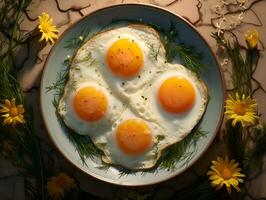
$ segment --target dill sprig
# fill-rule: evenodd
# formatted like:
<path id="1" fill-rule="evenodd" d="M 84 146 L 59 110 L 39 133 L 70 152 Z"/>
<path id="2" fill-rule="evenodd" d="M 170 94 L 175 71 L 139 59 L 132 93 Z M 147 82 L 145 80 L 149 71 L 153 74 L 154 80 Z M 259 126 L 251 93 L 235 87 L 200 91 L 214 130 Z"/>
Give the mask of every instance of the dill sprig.
<path id="1" fill-rule="evenodd" d="M 183 163 L 183 165 L 186 165 L 190 161 L 193 156 L 193 154 L 197 151 L 197 147 L 196 144 L 201 138 L 205 137 L 208 133 L 204 131 L 197 127 L 188 135 L 188 136 L 178 143 L 173 145 L 165 150 L 162 155 L 158 162 L 159 164 L 158 163 L 159 168 L 174 171 L 176 168 L 176 161 L 184 162 Z M 189 148 L 193 148 L 190 151 Z"/>
<path id="2" fill-rule="evenodd" d="M 62 95 L 64 88 L 65 85 L 68 80 L 69 68 L 72 60 L 72 56 L 68 56 L 63 62 L 61 65 L 62 66 L 59 72 L 57 72 L 57 74 L 55 82 L 45 88 L 47 93 L 51 91 L 53 91 L 55 94 L 55 104 L 58 103 L 59 97 L 60 96 Z M 77 35 L 66 41 L 66 45 L 63 47 L 67 49 L 74 55 L 77 50 L 85 43 L 88 38 L 90 34 L 90 30 L 89 29 L 85 29 Z M 91 57 L 90 53 L 87 57 Z"/>
<path id="3" fill-rule="evenodd" d="M 85 135 L 80 135 L 75 132 L 64 125 L 63 119 L 61 118 L 57 112 L 56 113 L 57 119 L 67 135 L 68 139 L 73 143 L 84 165 L 88 165 L 86 163 L 86 159 L 89 158 L 94 159 L 92 158 L 97 157 L 101 156 L 102 152 L 96 147 L 89 136 Z M 58 105 L 58 97 L 54 97 L 53 104 L 56 109 Z"/>
<path id="4" fill-rule="evenodd" d="M 69 50 L 75 51 L 76 50 L 84 44 L 84 43 L 88 38 L 91 32 L 90 29 L 85 29 L 79 33 L 78 36 L 75 36 L 70 39 L 71 40 L 66 41 L 66 45 L 63 47 Z"/>
<path id="5" fill-rule="evenodd" d="M 182 64 L 183 64 L 188 68 L 194 72 L 199 75 L 202 72 L 206 72 L 206 67 L 202 62 L 203 54 L 199 52 L 195 52 L 195 47 L 186 45 L 183 43 L 178 43 L 177 40 L 182 41 L 179 36 L 178 30 L 175 27 L 173 21 L 170 26 L 169 30 L 165 31 L 160 29 L 160 31 L 164 34 L 161 38 L 165 47 L 166 51 L 166 58 L 168 62 L 172 62 L 176 57 L 180 57 Z"/>
<path id="6" fill-rule="evenodd" d="M 177 48 L 175 48 L 178 54 L 183 62 L 185 66 L 194 72 L 199 75 L 202 72 L 206 72 L 206 66 L 202 64 L 201 59 L 202 61 L 202 57 L 203 57 L 201 53 L 194 52 L 194 48 L 193 46 L 189 46 L 182 44 L 179 45 L 175 47 Z"/>
<path id="7" fill-rule="evenodd" d="M 168 30 L 160 29 L 161 37 L 161 39 L 165 47 L 166 51 L 166 58 L 168 62 L 172 62 L 177 55 L 176 46 L 177 48 L 177 42 L 176 42 L 179 35 L 177 29 L 175 27 L 173 22 L 172 21 Z"/>
<path id="8" fill-rule="evenodd" d="M 90 158 L 93 159 L 94 157 L 101 156 L 102 153 L 101 152 L 93 143 L 89 136 L 80 135 L 71 130 L 67 130 L 67 135 L 70 141 L 74 144 L 79 155 L 84 165 L 85 164 L 86 166 L 86 158 Z"/>
<path id="9" fill-rule="evenodd" d="M 139 171 L 137 170 L 128 169 L 123 167 L 117 166 L 119 167 L 115 167 L 119 170 L 119 175 L 120 177 L 124 176 L 133 175 L 137 175 L 135 174 Z M 145 170 L 142 170 L 142 173 L 145 173 Z"/>
<path id="10" fill-rule="evenodd" d="M 55 82 L 51 84 L 52 85 L 46 87 L 46 93 L 53 91 L 54 93 L 55 98 L 54 99 L 56 106 L 58 103 L 59 98 L 63 93 L 64 87 L 68 79 L 68 70 L 70 62 L 70 58 L 66 58 L 61 65 L 62 66 L 62 70 L 59 72 L 57 72 L 56 78 Z"/>
<path id="11" fill-rule="evenodd" d="M 160 52 L 160 45 L 156 46 L 155 44 L 149 44 L 150 53 L 152 58 L 156 61 L 158 60 L 158 56 Z"/>

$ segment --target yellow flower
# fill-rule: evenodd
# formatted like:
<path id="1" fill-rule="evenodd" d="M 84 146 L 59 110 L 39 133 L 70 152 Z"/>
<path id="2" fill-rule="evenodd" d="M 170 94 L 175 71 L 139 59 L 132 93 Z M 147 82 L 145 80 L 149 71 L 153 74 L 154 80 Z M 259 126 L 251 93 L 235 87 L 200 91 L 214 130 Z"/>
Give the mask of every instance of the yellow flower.
<path id="1" fill-rule="evenodd" d="M 44 38 L 47 43 L 50 39 L 51 43 L 54 43 L 54 39 L 58 39 L 58 35 L 57 35 L 59 31 L 57 30 L 56 26 L 53 25 L 53 18 L 51 18 L 47 13 L 43 13 L 38 17 L 39 19 L 39 25 L 38 27 L 42 35 L 39 41 L 42 41 Z"/>
<path id="2" fill-rule="evenodd" d="M 11 103 L 8 99 L 4 100 L 4 104 L 0 104 L 0 113 L 2 114 L 1 117 L 4 118 L 3 125 L 10 124 L 15 125 L 18 123 L 25 123 L 24 116 L 23 117 L 24 109 L 22 105 L 20 105 L 16 106 L 15 98 L 14 97 L 11 101 Z"/>
<path id="3" fill-rule="evenodd" d="M 58 174 L 60 175 L 51 178 L 50 181 L 47 182 L 47 188 L 49 196 L 50 196 L 54 199 L 62 199 L 64 196 L 65 192 L 67 192 L 76 187 L 76 184 L 74 179 L 70 177 L 67 174 L 63 173 Z"/>
<path id="4" fill-rule="evenodd" d="M 247 34 L 245 36 L 246 41 L 247 41 L 251 48 L 252 48 L 256 47 L 259 40 L 259 34 L 257 30 L 249 30 Z"/>
<path id="5" fill-rule="evenodd" d="M 240 191 L 239 184 L 244 182 L 242 178 L 246 176 L 245 175 L 240 173 L 241 169 L 242 168 L 238 168 L 238 163 L 233 160 L 229 161 L 228 157 L 226 155 L 225 159 L 218 157 L 217 160 L 212 161 L 212 163 L 211 170 L 207 172 L 207 176 L 208 175 L 211 182 L 211 186 L 218 190 L 224 185 L 225 185 L 228 192 L 231 193 L 231 186 L 233 186 L 238 192 Z"/>
<path id="6" fill-rule="evenodd" d="M 257 105 L 256 100 L 250 98 L 250 96 L 247 97 L 243 94 L 241 99 L 238 93 L 236 93 L 235 96 L 235 98 L 230 95 L 226 101 L 226 104 L 225 109 L 226 107 L 225 116 L 226 114 L 228 120 L 233 119 L 232 124 L 234 126 L 235 126 L 237 122 L 241 122 L 242 127 L 244 127 L 250 124 L 254 125 L 258 117 L 256 113 L 257 109 Z"/>

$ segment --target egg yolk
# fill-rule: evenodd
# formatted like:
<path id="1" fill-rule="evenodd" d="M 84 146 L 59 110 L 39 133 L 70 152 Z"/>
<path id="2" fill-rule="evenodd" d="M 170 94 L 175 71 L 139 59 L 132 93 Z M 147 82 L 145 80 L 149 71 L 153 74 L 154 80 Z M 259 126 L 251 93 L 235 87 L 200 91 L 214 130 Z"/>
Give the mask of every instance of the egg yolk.
<path id="1" fill-rule="evenodd" d="M 103 117 L 106 112 L 107 108 L 107 100 L 105 94 L 101 91 L 93 87 L 84 87 L 77 91 L 73 99 L 73 107 L 75 112 L 80 118 L 84 120 L 94 122 L 92 121 L 97 121 Z"/>
<path id="2" fill-rule="evenodd" d="M 144 121 L 137 119 L 130 119 L 123 122 L 117 127 L 116 132 L 116 140 L 118 145 L 122 151 L 128 154 L 137 155 L 142 153 L 146 151 L 150 146 L 152 142 L 152 136 L 151 131 L 149 127 Z"/>
<path id="3" fill-rule="evenodd" d="M 159 89 L 158 97 L 161 105 L 167 112 L 176 113 L 180 113 L 188 111 L 194 105 L 195 99 L 195 91 L 192 85 L 187 79 L 180 77 L 173 77 L 166 79 L 162 84 Z"/>
<path id="4" fill-rule="evenodd" d="M 114 43 L 112 45 L 109 49 L 107 53 L 106 59 L 109 67 L 113 74 L 123 77 L 130 77 L 135 75 L 139 73 L 143 65 L 143 55 L 141 50 L 138 44 L 132 40 L 126 38 L 124 39 L 120 39 L 118 40 Z"/>

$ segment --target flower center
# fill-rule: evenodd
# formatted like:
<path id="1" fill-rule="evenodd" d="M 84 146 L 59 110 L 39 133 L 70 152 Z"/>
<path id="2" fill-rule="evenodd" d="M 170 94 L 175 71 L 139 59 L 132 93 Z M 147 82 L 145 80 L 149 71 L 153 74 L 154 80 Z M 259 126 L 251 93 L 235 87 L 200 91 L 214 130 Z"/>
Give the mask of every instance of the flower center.
<path id="1" fill-rule="evenodd" d="M 246 111 L 246 108 L 244 104 L 242 103 L 237 103 L 235 106 L 234 110 L 236 114 L 241 115 L 241 116 L 245 115 Z"/>
<path id="2" fill-rule="evenodd" d="M 230 170 L 226 167 L 225 167 L 222 172 L 222 176 L 224 180 L 227 180 L 231 178 L 232 176 L 232 174 Z"/>
<path id="3" fill-rule="evenodd" d="M 42 26 L 41 26 L 44 33 L 49 33 L 50 31 L 50 25 L 46 23 L 43 23 Z"/>
<path id="4" fill-rule="evenodd" d="M 9 113 L 10 117 L 16 117 L 19 113 L 18 109 L 16 108 L 18 107 L 12 107 L 11 109 L 10 107 Z"/>

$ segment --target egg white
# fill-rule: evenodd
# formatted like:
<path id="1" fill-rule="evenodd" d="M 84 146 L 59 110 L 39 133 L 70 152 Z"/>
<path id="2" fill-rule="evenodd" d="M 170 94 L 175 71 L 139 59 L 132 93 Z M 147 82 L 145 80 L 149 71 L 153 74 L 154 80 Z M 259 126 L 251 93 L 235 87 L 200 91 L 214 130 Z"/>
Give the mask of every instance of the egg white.
<path id="1" fill-rule="evenodd" d="M 140 118 L 134 113 L 129 109 L 122 113 L 120 118 L 114 123 L 111 130 L 107 133 L 103 135 L 99 136 L 93 136 L 92 139 L 95 145 L 104 152 L 102 159 L 105 163 L 122 166 L 126 168 L 135 170 L 142 169 L 152 168 L 156 163 L 160 156 L 163 150 L 167 147 L 177 142 L 175 137 L 166 134 L 165 130 L 157 124 Z M 140 119 L 147 123 L 151 130 L 152 134 L 152 140 L 153 142 L 149 148 L 143 153 L 139 155 L 131 155 L 124 152 L 120 149 L 116 141 L 115 132 L 118 125 L 129 119 Z"/>
<path id="2" fill-rule="evenodd" d="M 98 63 L 99 69 L 104 78 L 114 92 L 123 98 L 128 97 L 132 94 L 136 92 L 144 86 L 154 75 L 160 68 L 164 67 L 165 59 L 165 50 L 163 45 L 161 42 L 159 34 L 152 28 L 148 26 L 144 25 L 130 25 L 130 26 L 119 28 L 114 29 L 98 34 L 90 39 L 77 53 L 81 61 L 90 51 L 94 60 Z M 127 38 L 136 42 L 139 46 L 142 51 L 143 55 L 143 66 L 139 74 L 135 76 L 128 78 L 119 77 L 113 74 L 109 68 L 106 60 L 106 56 L 107 52 L 114 42 L 123 38 Z"/>
<path id="3" fill-rule="evenodd" d="M 66 125 L 68 127 L 78 133 L 84 135 L 95 135 L 103 134 L 110 129 L 112 125 L 119 115 L 125 108 L 124 104 L 113 94 L 108 85 L 97 70 L 97 66 L 91 66 L 90 63 L 92 61 L 87 62 L 83 61 L 79 63 L 75 57 L 70 69 L 69 75 L 69 79 L 67 83 L 64 88 L 64 92 L 59 101 L 57 109 L 58 113 L 61 117 Z M 107 110 L 104 116 L 99 120 L 92 122 L 87 121 L 82 119 L 76 114 L 72 105 L 74 94 L 80 89 L 87 86 L 91 86 L 103 92 L 106 96 L 108 105 Z"/>
<path id="4" fill-rule="evenodd" d="M 202 117 L 205 111 L 207 103 L 208 98 L 207 89 L 203 81 L 198 78 L 196 74 L 192 72 L 183 66 L 178 64 L 166 64 L 166 70 L 159 73 L 152 80 L 146 87 L 141 90 L 132 97 L 131 97 L 129 105 L 133 111 L 145 119 L 153 121 L 165 128 L 167 132 L 167 134 L 176 137 L 178 141 L 182 140 L 187 134 L 189 134 Z M 195 102 L 193 106 L 189 111 L 182 113 L 170 113 L 164 110 L 159 101 L 158 96 L 158 91 L 161 85 L 166 79 L 171 77 L 182 77 L 187 79 L 193 85 L 195 92 Z"/>

